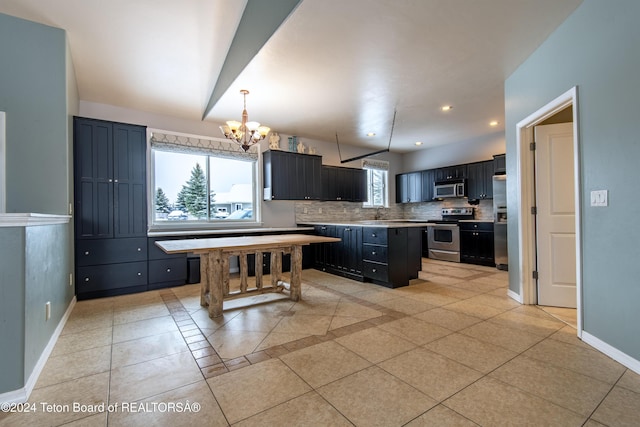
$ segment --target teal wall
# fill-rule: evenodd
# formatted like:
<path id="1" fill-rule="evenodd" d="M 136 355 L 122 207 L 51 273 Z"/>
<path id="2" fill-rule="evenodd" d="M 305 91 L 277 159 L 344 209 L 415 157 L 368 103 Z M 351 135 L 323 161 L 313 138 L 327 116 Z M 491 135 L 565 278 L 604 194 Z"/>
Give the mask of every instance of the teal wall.
<path id="1" fill-rule="evenodd" d="M 0 258 L 0 344 L 0 393 L 20 389 L 24 384 L 24 344 L 25 340 L 24 309 L 25 290 L 24 281 L 24 251 L 9 250 L 5 252 L 2 248 L 14 248 L 25 247 L 25 237 L 24 228 L 12 227 L 0 228 L 0 252 L 4 252 Z"/>
<path id="2" fill-rule="evenodd" d="M 71 115 L 76 114 L 78 107 L 77 91 L 65 31 L 0 14 L 0 111 L 6 111 L 6 212 L 30 212 L 66 215 L 71 197 Z M 72 270 L 72 224 L 50 226 L 0 228 L 0 343 L 0 394 L 17 390 L 24 386 L 73 298 L 73 289 L 69 284 L 69 274 Z M 53 305 L 50 321 L 44 321 L 45 304 L 48 300 Z"/>
<path id="3" fill-rule="evenodd" d="M 640 152 L 638 124 L 640 115 L 640 4 L 637 0 L 586 0 L 505 82 L 505 96 L 507 157 L 507 173 L 516 176 L 516 124 L 574 86 L 578 87 L 578 126 L 580 148 L 582 213 L 581 221 L 583 264 L 583 328 L 588 333 L 640 361 L 640 341 L 638 337 L 640 289 L 638 282 L 640 267 L 637 257 L 640 232 L 637 222 L 640 206 L 636 176 Z M 510 271 L 510 289 L 518 292 L 518 248 L 516 215 L 510 215 L 509 235 Z M 609 190 L 609 207 L 590 207 L 590 190 Z M 508 182 L 509 210 L 517 211 L 515 179 Z"/>
<path id="4" fill-rule="evenodd" d="M 6 212 L 40 212 L 65 215 L 68 211 L 68 182 L 67 177 L 69 162 L 67 146 L 66 37 L 63 30 L 0 14 L 0 111 L 6 111 L 6 184 Z"/>

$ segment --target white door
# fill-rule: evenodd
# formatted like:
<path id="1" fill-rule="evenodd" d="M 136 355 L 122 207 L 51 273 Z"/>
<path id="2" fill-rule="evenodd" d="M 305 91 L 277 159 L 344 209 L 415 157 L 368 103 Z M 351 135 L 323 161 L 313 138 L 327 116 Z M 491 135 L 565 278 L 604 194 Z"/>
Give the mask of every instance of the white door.
<path id="1" fill-rule="evenodd" d="M 538 289 L 538 305 L 576 308 L 577 303 L 576 290 L 576 248 L 573 125 L 572 123 L 535 126 L 535 176 L 537 213 L 536 222 Z"/>

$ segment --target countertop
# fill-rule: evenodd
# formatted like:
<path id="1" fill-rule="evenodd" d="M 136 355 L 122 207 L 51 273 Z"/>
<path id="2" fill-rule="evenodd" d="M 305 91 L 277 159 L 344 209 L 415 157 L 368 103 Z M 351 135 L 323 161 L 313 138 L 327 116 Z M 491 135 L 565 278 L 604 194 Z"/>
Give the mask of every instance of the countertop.
<path id="1" fill-rule="evenodd" d="M 312 222 L 308 222 L 300 223 L 301 226 L 308 225 L 328 225 L 351 226 L 364 226 L 368 227 L 391 228 L 421 227 L 427 226 L 427 220 L 359 220 L 357 221 L 334 221 Z"/>

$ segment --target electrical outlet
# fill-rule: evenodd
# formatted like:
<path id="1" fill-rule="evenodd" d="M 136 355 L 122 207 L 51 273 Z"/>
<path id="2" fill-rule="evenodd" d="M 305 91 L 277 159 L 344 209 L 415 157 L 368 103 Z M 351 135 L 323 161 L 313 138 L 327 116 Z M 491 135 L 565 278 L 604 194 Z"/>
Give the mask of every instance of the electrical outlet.
<path id="1" fill-rule="evenodd" d="M 71 203 L 69 203 L 69 215 L 72 215 L 73 213 L 73 204 Z"/>
<path id="2" fill-rule="evenodd" d="M 590 205 L 594 207 L 604 207 L 608 206 L 608 190 L 595 190 L 590 192 L 590 201 L 591 201 Z"/>
<path id="3" fill-rule="evenodd" d="M 73 273 L 69 273 L 69 286 L 73 286 Z"/>
<path id="4" fill-rule="evenodd" d="M 49 300 L 45 305 L 45 320 L 47 321 L 50 319 L 51 315 L 51 304 Z"/>

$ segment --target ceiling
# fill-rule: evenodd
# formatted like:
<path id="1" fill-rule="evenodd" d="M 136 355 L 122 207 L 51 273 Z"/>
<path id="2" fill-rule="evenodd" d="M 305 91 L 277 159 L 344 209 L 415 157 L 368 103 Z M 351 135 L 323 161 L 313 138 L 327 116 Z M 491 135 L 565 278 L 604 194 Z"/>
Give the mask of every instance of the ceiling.
<path id="1" fill-rule="evenodd" d="M 250 120 L 258 120 L 276 132 L 332 142 L 337 131 L 341 143 L 384 150 L 389 142 L 393 113 L 397 114 L 390 151 L 405 152 L 504 133 L 504 81 L 583 0 L 301 0 L 264 45 L 253 43 L 257 53 L 245 67 L 232 66 L 231 47 L 248 0 L 0 0 L 0 12 L 67 30 L 80 99 L 182 118 L 222 124 L 227 120 L 240 120 L 242 105 L 241 89 L 248 89 L 247 106 Z M 214 88 L 220 93 L 208 110 Z M 448 113 L 440 110 L 443 105 L 454 106 Z M 217 81 L 220 75 L 227 76 L 223 86 Z M 499 125 L 488 126 L 494 119 Z"/>

